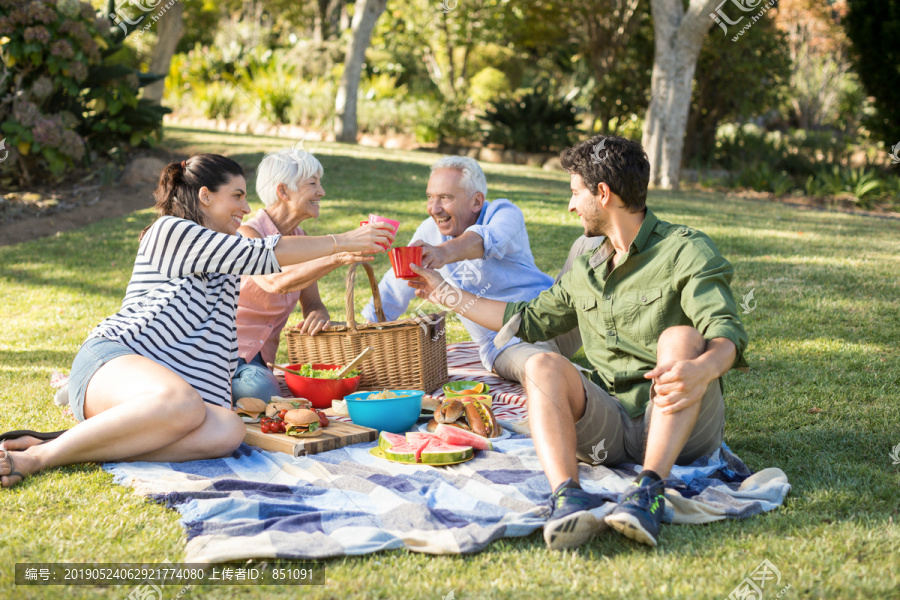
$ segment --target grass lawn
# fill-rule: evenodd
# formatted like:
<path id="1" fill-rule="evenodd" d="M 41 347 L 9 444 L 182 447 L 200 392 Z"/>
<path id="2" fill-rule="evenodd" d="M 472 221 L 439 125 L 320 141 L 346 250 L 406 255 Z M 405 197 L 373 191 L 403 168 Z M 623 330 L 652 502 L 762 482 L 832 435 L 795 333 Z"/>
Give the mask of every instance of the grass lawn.
<path id="1" fill-rule="evenodd" d="M 900 276 L 900 222 L 797 208 L 696 192 L 651 192 L 648 203 L 660 218 L 705 230 L 735 267 L 734 291 L 738 299 L 753 291 L 744 320 L 751 339 L 747 356 L 752 368 L 749 374 L 730 373 L 726 382 L 726 442 L 752 468 L 780 467 L 794 486 L 783 508 L 755 518 L 696 526 L 664 526 L 659 550 L 653 551 L 611 534 L 599 537 L 576 552 L 551 553 L 538 532 L 525 539 L 502 540 L 474 556 L 431 556 L 399 551 L 319 562 L 327 583 L 317 587 L 196 587 L 184 598 L 439 598 L 454 590 L 454 598 L 725 598 L 766 558 L 781 572 L 781 583 L 768 582 L 763 598 L 816 598 L 900 598 L 900 493 L 900 466 L 888 455 L 900 442 Z M 0 430 L 27 428 L 52 430 L 73 425 L 52 401 L 51 371 L 68 371 L 78 346 L 95 325 L 119 308 L 131 270 L 140 230 L 154 219 L 150 209 L 56 236 L 0 249 L 0 407 Z M 159 562 L 180 560 L 185 537 L 176 513 L 113 484 L 110 476 L 94 464 L 52 470 L 0 494 L 0 598 L 125 598 L 131 589 L 123 587 L 15 587 L 12 580 L 15 562 Z M 402 220 L 398 241 L 405 244 L 424 215 L 424 191 L 433 154 L 382 150 L 322 143 L 314 147 L 325 168 L 325 196 L 319 221 L 303 225 L 312 234 L 350 230 L 371 211 Z M 538 267 L 554 276 L 581 227 L 566 211 L 568 176 L 520 166 L 486 165 L 490 198 L 510 197 L 523 209 Z M 217 152 L 233 156 L 249 170 L 256 167 L 264 152 L 288 146 L 283 140 L 170 127 L 164 145 L 181 153 Z M 344 318 L 343 270 L 320 281 L 323 298 L 335 318 Z M 468 339 L 458 320 L 452 319 L 449 342 Z M 383 254 L 373 263 L 379 275 L 390 266 Z M 360 289 L 356 302 L 360 309 L 370 294 Z M 163 598 L 175 598 L 178 588 L 167 587 Z"/>

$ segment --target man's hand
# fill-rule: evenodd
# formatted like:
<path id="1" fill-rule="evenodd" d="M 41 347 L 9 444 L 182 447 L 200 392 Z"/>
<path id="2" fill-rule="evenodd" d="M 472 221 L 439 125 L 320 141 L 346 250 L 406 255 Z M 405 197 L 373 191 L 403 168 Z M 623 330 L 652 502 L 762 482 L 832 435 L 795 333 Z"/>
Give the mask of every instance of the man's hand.
<path id="1" fill-rule="evenodd" d="M 416 240 L 410 244 L 411 247 L 420 246 L 423 248 L 423 252 L 422 265 L 427 268 L 436 270 L 441 268 L 450 262 L 446 249 L 441 246 L 433 246 L 421 240 Z"/>
<path id="2" fill-rule="evenodd" d="M 421 267 L 414 264 L 410 264 L 411 270 L 417 274 L 418 278 L 407 281 L 409 286 L 415 288 L 415 293 L 417 297 L 429 300 L 438 304 L 442 304 L 441 299 L 444 294 L 440 293 L 443 289 L 451 286 L 445 285 L 445 281 L 441 274 L 433 269 Z"/>
<path id="3" fill-rule="evenodd" d="M 327 329 L 331 324 L 330 317 L 328 312 L 325 308 L 310 311 L 304 320 L 298 327 L 301 334 L 314 335 L 319 332 Z"/>
<path id="4" fill-rule="evenodd" d="M 650 399 L 655 404 L 662 409 L 663 414 L 672 414 L 693 405 L 701 399 L 710 383 L 714 379 L 706 368 L 695 360 L 678 361 L 658 366 L 643 376 L 648 379 L 655 379 L 654 391 L 656 395 Z"/>

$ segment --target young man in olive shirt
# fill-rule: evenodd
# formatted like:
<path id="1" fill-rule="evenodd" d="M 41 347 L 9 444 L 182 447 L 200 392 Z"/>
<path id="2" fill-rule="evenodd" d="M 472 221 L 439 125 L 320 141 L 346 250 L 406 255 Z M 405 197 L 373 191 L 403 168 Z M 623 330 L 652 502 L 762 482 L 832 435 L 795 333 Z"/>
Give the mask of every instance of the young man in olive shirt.
<path id="1" fill-rule="evenodd" d="M 640 542 L 655 546 L 664 507 L 664 481 L 675 463 L 687 464 L 721 446 L 724 424 L 724 407 L 720 377 L 733 367 L 745 367 L 742 355 L 748 341 L 729 285 L 734 271 L 705 233 L 661 221 L 645 206 L 650 166 L 641 145 L 618 137 L 597 136 L 561 153 L 561 164 L 570 174 L 572 195 L 567 209 L 579 216 L 586 236 L 607 236 L 603 246 L 578 258 L 574 267 L 559 282 L 531 301 L 504 303 L 464 294 L 456 305 L 467 307 L 465 317 L 499 332 L 495 344 L 514 334 L 529 343 L 549 339 L 579 326 L 587 358 L 595 370 L 584 375 L 562 356 L 551 353 L 535 354 L 526 364 L 529 419 L 536 452 L 552 488 L 551 515 L 543 531 L 548 547 L 559 549 L 579 546 L 605 526 L 588 511 L 603 502 L 578 486 L 577 459 L 598 464 L 614 465 L 624 462 L 642 463 L 644 469 L 616 508 L 605 519 L 605 524 Z M 417 268 L 420 278 L 412 282 L 419 296 L 439 301 L 448 288 L 434 271 Z"/>

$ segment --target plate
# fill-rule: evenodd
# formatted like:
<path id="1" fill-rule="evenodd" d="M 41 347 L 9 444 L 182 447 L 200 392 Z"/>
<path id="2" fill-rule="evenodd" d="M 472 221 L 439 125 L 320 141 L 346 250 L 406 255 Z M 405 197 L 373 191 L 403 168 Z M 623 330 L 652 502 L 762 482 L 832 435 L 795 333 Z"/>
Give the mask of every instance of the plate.
<path id="1" fill-rule="evenodd" d="M 490 387 L 487 383 L 470 380 L 466 380 L 462 381 L 451 381 L 441 387 L 446 397 L 447 392 L 457 394 L 461 391 L 472 388 L 475 385 L 482 383 L 485 388 L 480 394 L 490 394 Z"/>
<path id="2" fill-rule="evenodd" d="M 509 430 L 503 427 L 503 432 L 498 436 L 490 438 L 485 438 L 492 442 L 501 440 L 509 438 L 511 434 Z M 427 423 L 421 425 L 418 429 L 421 432 L 429 433 L 427 430 Z"/>
<path id="3" fill-rule="evenodd" d="M 474 455 L 458 461 L 445 463 L 410 463 L 390 460 L 386 457 L 382 448 L 375 446 L 369 450 L 369 454 L 375 457 L 397 464 L 416 466 L 449 466 L 466 462 L 474 458 Z"/>

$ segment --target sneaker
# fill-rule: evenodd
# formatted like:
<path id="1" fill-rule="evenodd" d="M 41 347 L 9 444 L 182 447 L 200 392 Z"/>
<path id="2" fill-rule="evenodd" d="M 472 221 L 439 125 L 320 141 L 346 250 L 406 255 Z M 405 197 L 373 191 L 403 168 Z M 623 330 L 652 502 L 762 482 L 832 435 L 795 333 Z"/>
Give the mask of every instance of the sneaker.
<path id="1" fill-rule="evenodd" d="M 605 527 L 603 520 L 597 518 L 588 511 L 593 508 L 599 507 L 605 502 L 604 498 L 587 492 L 577 487 L 565 487 L 573 480 L 569 479 L 560 486 L 550 497 L 551 514 L 544 528 L 543 535 L 548 548 L 555 550 L 561 550 L 580 546 Z"/>
<path id="2" fill-rule="evenodd" d="M 667 481 L 652 481 L 646 478 L 640 483 L 634 482 L 632 488 L 625 495 L 613 511 L 605 517 L 605 523 L 627 537 L 641 543 L 655 547 L 665 506 L 664 491 Z"/>
<path id="3" fill-rule="evenodd" d="M 69 404 L 68 385 L 68 381 L 59 388 L 55 394 L 54 399 L 54 403 L 58 406 L 65 406 Z"/>

